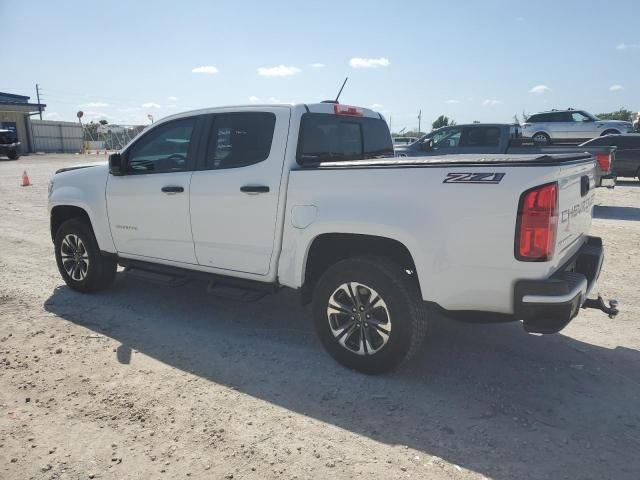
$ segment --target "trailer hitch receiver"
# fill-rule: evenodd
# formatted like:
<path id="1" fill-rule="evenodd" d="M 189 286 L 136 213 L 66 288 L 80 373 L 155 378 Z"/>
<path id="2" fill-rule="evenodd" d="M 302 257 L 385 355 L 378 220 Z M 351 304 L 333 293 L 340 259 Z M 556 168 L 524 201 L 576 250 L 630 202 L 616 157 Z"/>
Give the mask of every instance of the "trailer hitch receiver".
<path id="1" fill-rule="evenodd" d="M 604 300 L 601 295 L 598 295 L 597 299 L 588 299 L 583 303 L 582 308 L 591 308 L 600 310 L 607 314 L 612 320 L 619 312 L 618 308 L 619 304 L 618 300 L 612 299 L 608 302 L 609 306 L 606 305 Z"/>

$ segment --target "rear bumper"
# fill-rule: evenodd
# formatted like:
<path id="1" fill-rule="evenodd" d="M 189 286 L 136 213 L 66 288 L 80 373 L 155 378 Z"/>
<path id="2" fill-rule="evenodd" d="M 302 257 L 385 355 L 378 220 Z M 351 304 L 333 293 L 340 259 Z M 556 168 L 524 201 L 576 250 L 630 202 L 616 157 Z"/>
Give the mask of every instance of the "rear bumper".
<path id="1" fill-rule="evenodd" d="M 603 263 L 604 253 L 601 239 L 597 237 L 589 237 L 585 243 L 571 260 L 549 278 L 544 280 L 521 280 L 516 282 L 514 293 L 514 313 L 517 319 L 522 320 L 525 330 L 532 333 L 555 333 L 561 330 L 575 317 L 586 300 L 597 280 Z"/>
<path id="2" fill-rule="evenodd" d="M 614 188 L 616 184 L 616 176 L 613 174 L 608 174 L 610 175 L 605 175 L 600 178 L 600 186 L 603 187 L 610 188 Z"/>
<path id="3" fill-rule="evenodd" d="M 17 143 L 7 144 L 0 144 L 0 151 L 4 152 L 17 150 L 20 145 L 20 142 L 15 142 Z"/>

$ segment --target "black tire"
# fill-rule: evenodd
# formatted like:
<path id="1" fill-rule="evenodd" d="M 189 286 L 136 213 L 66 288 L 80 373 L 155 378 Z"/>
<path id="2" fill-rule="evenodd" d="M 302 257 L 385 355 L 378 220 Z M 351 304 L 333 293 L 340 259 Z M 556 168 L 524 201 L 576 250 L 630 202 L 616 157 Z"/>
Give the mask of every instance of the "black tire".
<path id="1" fill-rule="evenodd" d="M 64 222 L 57 231 L 55 238 L 55 255 L 58 269 L 66 284 L 74 290 L 84 293 L 95 292 L 106 288 L 114 282 L 117 267 L 117 263 L 112 259 L 101 254 L 94 234 L 90 225 L 81 219 L 74 218 Z M 81 246 L 78 250 L 80 255 L 88 260 L 76 262 L 73 249 L 69 250 L 69 245 L 75 243 L 71 240 L 75 236 L 81 240 L 75 244 Z M 72 270 L 70 274 L 67 269 L 72 268 L 72 264 L 79 265 L 83 271 L 86 264 L 86 272 L 83 277 L 81 270 Z M 67 256 L 63 265 L 63 249 Z M 62 244 L 67 239 L 64 249 Z M 69 257 L 75 258 L 69 261 Z"/>
<path id="2" fill-rule="evenodd" d="M 622 133 L 619 131 L 614 129 L 610 129 L 605 131 L 601 134 L 601 136 L 612 135 L 616 135 Z"/>
<path id="3" fill-rule="evenodd" d="M 13 150 L 7 153 L 8 158 L 11 160 L 16 160 L 19 158 L 19 154 L 17 151 Z"/>
<path id="4" fill-rule="evenodd" d="M 363 256 L 340 261 L 328 268 L 319 279 L 314 289 L 312 305 L 315 327 L 323 346 L 334 359 L 346 367 L 368 374 L 380 374 L 391 370 L 410 358 L 418 351 L 426 332 L 426 308 L 421 298 L 417 282 L 396 263 L 380 257 L 367 257 Z M 373 290 L 382 300 L 383 308 L 379 302 L 374 309 L 356 312 L 354 317 L 335 308 L 335 313 L 329 314 L 329 302 L 337 303 L 336 298 L 347 291 L 337 292 L 340 287 L 351 282 L 360 283 L 363 303 L 367 303 L 366 289 Z M 345 328 L 346 333 L 341 336 L 334 334 L 334 322 L 343 322 L 338 326 L 356 322 L 358 326 L 353 326 L 356 330 Z M 365 324 L 370 346 L 374 347 L 365 355 L 356 353 L 352 341 L 357 342 L 360 350 L 367 351 L 366 346 L 362 341 L 364 337 Z M 372 316 L 376 317 L 379 326 L 388 329 L 389 333 L 386 343 L 373 323 Z M 339 338 L 346 344 L 351 344 L 351 348 L 341 345 Z M 368 311 L 370 313 L 368 323 L 364 315 Z M 386 318 L 388 323 L 379 323 Z"/>
<path id="5" fill-rule="evenodd" d="M 532 137 L 532 138 L 537 145 L 550 145 L 551 141 L 550 136 L 543 132 L 536 132 Z"/>

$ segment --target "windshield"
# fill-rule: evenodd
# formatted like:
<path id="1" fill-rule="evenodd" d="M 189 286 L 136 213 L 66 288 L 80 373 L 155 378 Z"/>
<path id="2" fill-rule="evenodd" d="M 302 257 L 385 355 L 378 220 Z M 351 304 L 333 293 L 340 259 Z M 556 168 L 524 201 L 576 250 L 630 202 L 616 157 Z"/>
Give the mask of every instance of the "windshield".
<path id="1" fill-rule="evenodd" d="M 581 113 L 587 117 L 594 121 L 599 121 L 600 119 L 594 115 L 590 113 L 585 111 L 581 111 L 580 113 Z"/>

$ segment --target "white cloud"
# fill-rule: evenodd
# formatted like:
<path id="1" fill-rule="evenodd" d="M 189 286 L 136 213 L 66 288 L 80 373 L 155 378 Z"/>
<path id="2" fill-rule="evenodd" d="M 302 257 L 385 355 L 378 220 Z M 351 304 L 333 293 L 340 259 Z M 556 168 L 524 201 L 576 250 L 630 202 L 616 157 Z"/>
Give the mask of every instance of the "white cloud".
<path id="1" fill-rule="evenodd" d="M 218 73 L 218 69 L 214 66 L 208 65 L 210 66 L 204 66 L 196 67 L 192 69 L 192 73 L 214 74 Z"/>
<path id="2" fill-rule="evenodd" d="M 640 44 L 629 44 L 621 43 L 616 46 L 616 49 L 619 50 L 638 49 L 640 49 Z"/>
<path id="3" fill-rule="evenodd" d="M 313 63 L 309 65 L 313 68 L 318 68 L 316 69 L 323 68 L 326 66 L 326 65 L 322 63 Z"/>
<path id="4" fill-rule="evenodd" d="M 57 112 L 46 112 L 42 114 L 46 120 L 62 120 L 62 116 Z"/>
<path id="5" fill-rule="evenodd" d="M 294 103 L 292 102 L 287 102 L 283 101 L 276 97 L 272 96 L 265 99 L 255 96 L 250 96 L 249 98 L 249 102 L 254 103 L 278 104 L 285 104 Z"/>
<path id="6" fill-rule="evenodd" d="M 107 103 L 99 101 L 95 102 L 90 102 L 83 104 L 78 105 L 79 107 L 86 108 L 92 108 L 107 107 L 110 105 Z"/>
<path id="7" fill-rule="evenodd" d="M 453 99 L 449 99 L 448 101 L 447 99 L 445 103 L 450 104 L 459 104 L 460 102 L 459 100 Z"/>
<path id="8" fill-rule="evenodd" d="M 498 105 L 502 103 L 500 100 L 492 99 L 485 99 L 482 103 L 483 106 L 493 106 Z"/>
<path id="9" fill-rule="evenodd" d="M 103 112 L 89 111 L 85 111 L 83 117 L 83 121 L 91 120 L 112 119 L 113 117 Z"/>
<path id="10" fill-rule="evenodd" d="M 375 58 L 360 58 L 356 57 L 349 60 L 349 65 L 353 68 L 371 68 L 386 67 L 390 65 L 390 61 L 385 57 Z"/>
<path id="11" fill-rule="evenodd" d="M 530 93 L 541 94 L 543 94 L 551 91 L 551 88 L 546 85 L 540 84 L 542 85 L 533 86 L 535 87 L 531 88 Z"/>
<path id="12" fill-rule="evenodd" d="M 170 96 L 166 98 L 171 101 L 176 101 L 177 99 L 178 98 L 174 96 Z"/>
<path id="13" fill-rule="evenodd" d="M 615 84 L 611 86 L 610 85 L 609 90 L 613 92 L 615 91 L 619 91 L 624 89 L 623 85 Z"/>
<path id="14" fill-rule="evenodd" d="M 257 71 L 259 75 L 269 77 L 277 77 L 290 76 L 298 74 L 301 70 L 298 68 L 293 66 L 279 65 L 272 67 L 258 67 Z"/>
<path id="15" fill-rule="evenodd" d="M 161 105 L 158 104 L 153 102 L 148 102 L 141 105 L 144 108 L 161 108 Z"/>

